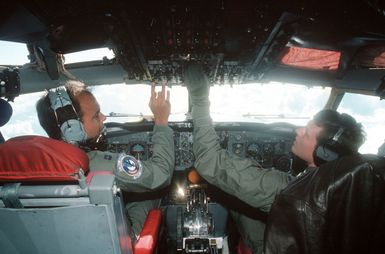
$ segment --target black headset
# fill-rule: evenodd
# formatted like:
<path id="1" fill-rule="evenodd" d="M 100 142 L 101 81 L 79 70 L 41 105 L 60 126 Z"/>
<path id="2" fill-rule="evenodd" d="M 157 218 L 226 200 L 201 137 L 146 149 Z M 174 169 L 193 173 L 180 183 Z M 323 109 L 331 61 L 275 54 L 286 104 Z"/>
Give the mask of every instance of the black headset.
<path id="1" fill-rule="evenodd" d="M 48 95 L 50 103 L 50 106 L 54 112 L 57 124 L 61 131 L 62 137 L 63 140 L 69 143 L 76 143 L 83 142 L 87 140 L 87 135 L 83 125 L 68 93 L 66 88 L 62 86 L 48 90 Z"/>
<path id="2" fill-rule="evenodd" d="M 351 153 L 350 149 L 349 149 L 343 144 L 341 136 L 343 135 L 345 131 L 345 127 L 339 127 L 339 128 L 332 138 L 327 139 L 323 141 L 319 141 L 313 153 L 313 158 L 316 165 L 318 166 L 322 164 L 327 162 L 332 161 L 340 157 Z"/>

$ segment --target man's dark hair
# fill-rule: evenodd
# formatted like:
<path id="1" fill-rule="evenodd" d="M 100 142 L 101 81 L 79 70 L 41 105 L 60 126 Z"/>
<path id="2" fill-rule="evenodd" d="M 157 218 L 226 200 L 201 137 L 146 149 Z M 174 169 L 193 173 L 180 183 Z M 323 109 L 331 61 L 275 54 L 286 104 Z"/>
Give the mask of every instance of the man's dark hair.
<path id="1" fill-rule="evenodd" d="M 58 140 L 62 139 L 62 136 L 60 128 L 58 125 L 56 116 L 54 111 L 51 106 L 50 100 L 47 92 L 43 97 L 38 100 L 36 106 L 37 113 L 40 124 L 46 132 L 50 138 L 58 139 Z M 82 113 L 78 99 L 77 99 L 80 94 L 86 93 L 92 95 L 85 84 L 79 81 L 73 80 L 69 80 L 64 85 L 75 109 L 78 116 L 81 120 Z"/>
<path id="2" fill-rule="evenodd" d="M 360 146 L 364 143 L 365 139 L 365 133 L 363 129 L 361 124 L 356 121 L 353 117 L 345 113 L 340 113 L 336 111 L 332 110 L 322 110 L 315 115 L 313 119 L 314 123 L 322 128 L 320 133 L 317 138 L 318 144 L 323 143 L 333 138 L 340 129 L 342 134 L 338 139 L 338 142 L 346 149 L 352 152 L 357 152 Z"/>

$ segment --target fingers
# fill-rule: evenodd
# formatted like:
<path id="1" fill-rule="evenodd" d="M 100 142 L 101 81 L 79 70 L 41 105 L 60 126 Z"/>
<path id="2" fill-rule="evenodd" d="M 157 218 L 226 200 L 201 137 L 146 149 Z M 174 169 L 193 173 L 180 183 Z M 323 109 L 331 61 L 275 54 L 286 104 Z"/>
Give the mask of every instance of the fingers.
<path id="1" fill-rule="evenodd" d="M 151 98 L 152 100 L 155 96 L 156 97 L 155 87 L 155 83 L 152 83 L 151 88 Z"/>
<path id="2" fill-rule="evenodd" d="M 162 88 L 160 94 L 162 100 L 166 99 L 165 98 L 166 90 L 166 83 L 164 82 L 162 82 Z"/>
<path id="3" fill-rule="evenodd" d="M 170 102 L 170 92 L 168 89 L 167 94 L 166 101 L 169 102 Z"/>
<path id="4" fill-rule="evenodd" d="M 162 82 L 162 86 L 161 91 L 156 92 L 155 89 L 155 83 L 152 83 L 151 90 L 151 96 L 150 101 L 168 101 L 169 103 L 170 97 L 170 92 L 166 87 L 166 82 Z"/>

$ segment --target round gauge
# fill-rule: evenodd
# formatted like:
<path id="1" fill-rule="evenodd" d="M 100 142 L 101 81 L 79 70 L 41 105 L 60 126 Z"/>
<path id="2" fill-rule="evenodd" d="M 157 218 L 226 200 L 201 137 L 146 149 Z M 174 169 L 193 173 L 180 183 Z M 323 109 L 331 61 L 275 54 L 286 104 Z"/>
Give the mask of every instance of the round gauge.
<path id="1" fill-rule="evenodd" d="M 290 171 L 291 169 L 291 161 L 290 157 L 289 157 L 285 155 L 278 157 L 275 163 L 275 167 L 280 170 L 286 172 Z"/>
<path id="2" fill-rule="evenodd" d="M 137 144 L 133 144 L 130 148 L 130 154 L 134 156 L 135 158 L 139 159 L 143 159 L 143 155 L 145 154 L 145 148 L 142 144 L 136 143 Z"/>
<path id="3" fill-rule="evenodd" d="M 263 146 L 263 153 L 266 154 L 272 154 L 274 150 L 274 148 L 272 144 L 270 143 L 265 143 Z"/>
<path id="4" fill-rule="evenodd" d="M 256 143 L 252 143 L 247 146 L 247 154 L 251 156 L 251 157 L 255 157 L 261 153 L 261 149 L 259 145 Z"/>
<path id="5" fill-rule="evenodd" d="M 244 151 L 244 144 L 242 143 L 236 143 L 232 144 L 233 149 L 232 149 L 234 154 L 239 155 L 241 155 Z"/>
<path id="6" fill-rule="evenodd" d="M 188 150 L 181 150 L 180 160 L 181 164 L 182 164 L 187 167 L 192 165 L 192 164 L 194 160 L 194 155 L 192 151 Z"/>

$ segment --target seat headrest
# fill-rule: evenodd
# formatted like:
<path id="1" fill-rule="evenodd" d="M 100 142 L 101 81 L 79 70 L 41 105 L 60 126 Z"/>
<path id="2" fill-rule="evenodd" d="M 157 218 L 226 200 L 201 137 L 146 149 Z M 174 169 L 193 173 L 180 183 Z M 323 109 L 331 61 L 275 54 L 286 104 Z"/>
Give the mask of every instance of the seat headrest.
<path id="1" fill-rule="evenodd" d="M 86 153 L 82 150 L 70 144 L 57 140 L 39 136 L 22 136 L 10 139 L 6 142 L 0 145 L 0 182 L 29 181 L 71 181 L 78 180 L 82 170 L 86 174 L 89 168 L 89 159 Z"/>
<path id="2" fill-rule="evenodd" d="M 11 106 L 8 102 L 3 99 L 0 99 L 0 127 L 5 125 L 8 122 L 12 115 L 13 111 Z"/>

